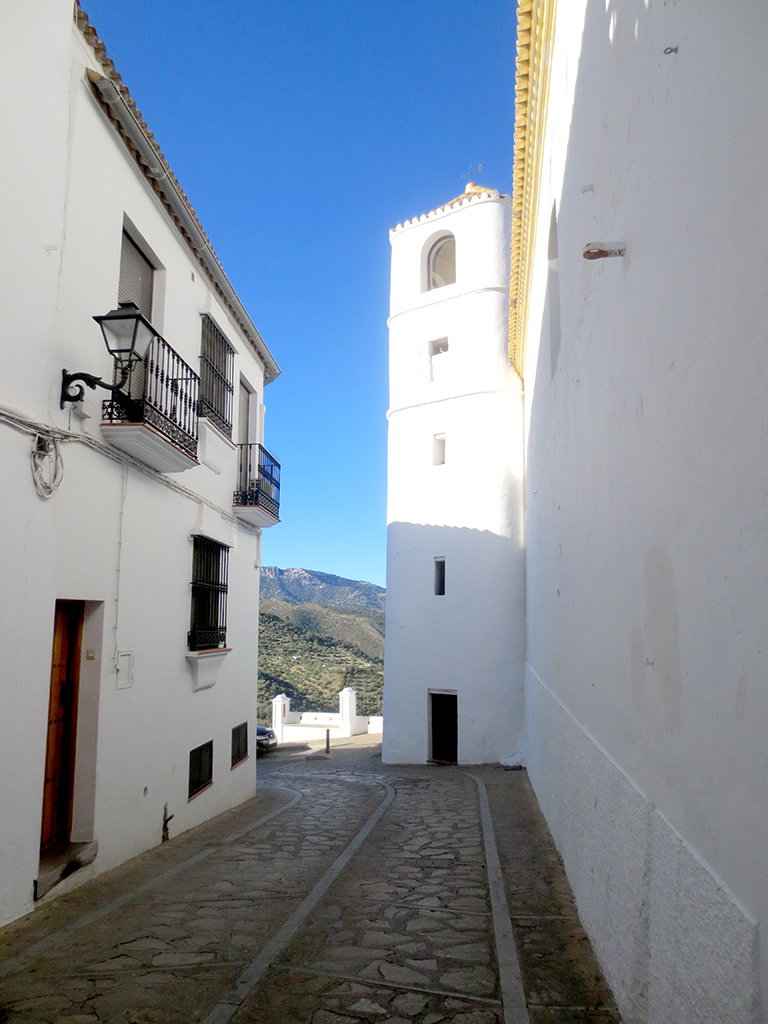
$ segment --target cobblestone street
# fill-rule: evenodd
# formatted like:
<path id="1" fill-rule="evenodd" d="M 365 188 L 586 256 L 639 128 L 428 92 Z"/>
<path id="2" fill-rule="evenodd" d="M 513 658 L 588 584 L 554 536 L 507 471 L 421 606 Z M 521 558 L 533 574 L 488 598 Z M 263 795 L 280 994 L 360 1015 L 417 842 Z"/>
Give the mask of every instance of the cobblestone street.
<path id="1" fill-rule="evenodd" d="M 620 1020 L 579 923 L 561 866 L 523 772 L 491 768 L 382 767 L 379 747 L 365 736 L 325 755 L 283 749 L 259 762 L 259 796 L 244 805 L 38 907 L 34 913 L 0 931 L 0 1021 L 75 1024 L 174 1022 L 259 1022 L 335 1024 L 376 1021 L 388 1024 L 509 1024 L 586 1021 L 604 1024 Z"/>

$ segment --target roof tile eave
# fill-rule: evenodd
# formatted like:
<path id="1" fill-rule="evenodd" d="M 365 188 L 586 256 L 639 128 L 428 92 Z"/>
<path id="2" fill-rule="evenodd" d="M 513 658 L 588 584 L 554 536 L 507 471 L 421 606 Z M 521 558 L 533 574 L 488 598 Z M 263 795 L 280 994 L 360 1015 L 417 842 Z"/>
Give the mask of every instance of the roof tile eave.
<path id="1" fill-rule="evenodd" d="M 98 34 L 78 0 L 74 0 L 74 21 L 91 47 L 105 77 L 113 83 L 134 120 L 138 124 L 158 159 L 159 168 L 178 194 L 194 226 L 199 232 L 209 256 L 227 282 L 238 302 L 242 305 L 189 199 L 177 179 L 112 60 L 108 57 L 105 44 L 99 39 Z M 214 277 L 206 270 L 215 291 L 263 364 L 267 383 L 273 380 L 280 374 L 280 369 L 243 306 L 243 312 L 250 323 L 245 323 L 242 316 L 222 292 Z M 195 247 L 187 232 L 169 210 L 171 217 L 200 263 L 205 266 L 203 258 Z M 140 167 L 144 170 L 153 190 L 157 191 L 157 180 L 151 172 L 156 169 L 145 166 L 138 154 L 134 154 Z M 119 130 L 119 126 L 111 117 Z"/>

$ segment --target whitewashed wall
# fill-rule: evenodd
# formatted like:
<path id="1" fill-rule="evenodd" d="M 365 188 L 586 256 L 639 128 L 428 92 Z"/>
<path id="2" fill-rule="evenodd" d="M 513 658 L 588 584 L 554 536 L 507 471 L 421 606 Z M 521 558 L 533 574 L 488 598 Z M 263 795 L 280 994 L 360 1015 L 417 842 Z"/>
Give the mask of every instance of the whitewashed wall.
<path id="1" fill-rule="evenodd" d="M 458 696 L 459 762 L 513 761 L 521 757 L 523 717 L 522 694 L 523 641 L 522 404 L 519 379 L 506 363 L 510 203 L 500 196 L 477 198 L 409 223 L 391 232 L 392 256 L 388 478 L 387 621 L 385 664 L 383 758 L 389 762 L 423 763 L 429 757 L 429 692 L 445 688 Z M 423 291 L 426 251 L 446 230 L 456 236 L 456 284 Z M 433 376 L 430 372 L 429 343 L 447 337 L 449 348 Z M 446 559 L 446 594 L 434 596 L 434 558 Z M 433 465 L 434 435 L 445 436 L 445 464 Z"/>
<path id="2" fill-rule="evenodd" d="M 0 499 L 2 588 L 0 592 L 0 737 L 4 768 L 0 806 L 0 925 L 30 910 L 38 866 L 54 607 L 56 599 L 85 600 L 72 840 L 98 840 L 98 859 L 72 880 L 106 869 L 160 841 L 164 803 L 175 817 L 169 828 L 172 836 L 254 794 L 255 770 L 259 534 L 231 517 L 237 463 L 235 447 L 212 428 L 202 428 L 201 466 L 170 478 L 132 467 L 87 442 L 101 443 L 100 404 L 106 393 L 86 391 L 82 417 L 58 406 L 62 368 L 111 376 L 112 365 L 92 316 L 116 306 L 122 228 L 127 222 L 163 269 L 156 276 L 154 324 L 193 369 L 199 366 L 201 313 L 210 312 L 236 350 L 235 385 L 242 373 L 262 401 L 263 366 L 221 303 L 83 80 L 86 65 L 97 67 L 92 52 L 72 23 L 72 0 L 43 0 L 8 8 L 0 41 L 0 117 L 8 158 L 0 166 L 6 264 L 1 276 L 4 321 L 0 411 L 72 433 L 61 445 L 65 474 L 48 502 L 37 497 L 30 470 L 31 437 L 0 418 Z M 230 546 L 227 654 L 213 687 L 195 691 L 187 654 L 193 533 L 204 533 Z M 211 739 L 214 743 L 213 785 L 191 801 L 187 799 L 189 750 Z M 230 769 L 231 728 L 247 720 L 251 758 Z M 117 689 L 114 647 L 134 654 L 133 686 Z"/>
<path id="3" fill-rule="evenodd" d="M 768 558 L 766 458 L 768 355 L 764 276 L 768 253 L 768 203 L 765 188 L 768 9 L 759 1 L 738 5 L 582 0 L 558 8 L 526 366 L 527 534 L 527 741 L 529 774 L 564 861 L 584 920 L 626 1022 L 757 1022 L 768 995 L 768 959 L 760 935 L 768 912 L 768 756 L 765 738 L 768 727 Z M 587 242 L 626 241 L 626 258 L 587 262 L 581 256 Z"/>

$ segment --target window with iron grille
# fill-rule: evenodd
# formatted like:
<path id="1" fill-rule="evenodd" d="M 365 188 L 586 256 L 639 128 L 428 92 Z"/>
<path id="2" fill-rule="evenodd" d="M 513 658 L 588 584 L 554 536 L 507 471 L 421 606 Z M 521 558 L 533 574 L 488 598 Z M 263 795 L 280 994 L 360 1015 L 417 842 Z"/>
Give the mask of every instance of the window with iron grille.
<path id="1" fill-rule="evenodd" d="M 226 643 L 226 613 L 229 548 L 204 536 L 194 536 L 191 612 L 191 620 L 188 642 L 189 650 L 197 650 L 224 647 Z"/>
<path id="2" fill-rule="evenodd" d="M 190 751 L 189 760 L 189 778 L 188 799 L 192 797 L 212 783 L 213 769 L 213 742 L 212 740 Z"/>
<path id="3" fill-rule="evenodd" d="M 212 420 L 228 437 L 232 436 L 234 382 L 234 351 L 224 335 L 209 316 L 203 315 L 202 322 L 201 360 L 199 414 Z"/>
<path id="4" fill-rule="evenodd" d="M 134 302 L 144 316 L 151 321 L 152 317 L 153 284 L 155 267 L 125 231 L 122 236 L 120 271 L 118 295 L 118 302 Z"/>
<path id="5" fill-rule="evenodd" d="M 248 746 L 247 739 L 248 735 L 247 722 L 245 722 L 232 729 L 231 765 L 233 768 L 242 761 L 246 759 L 248 755 Z"/>

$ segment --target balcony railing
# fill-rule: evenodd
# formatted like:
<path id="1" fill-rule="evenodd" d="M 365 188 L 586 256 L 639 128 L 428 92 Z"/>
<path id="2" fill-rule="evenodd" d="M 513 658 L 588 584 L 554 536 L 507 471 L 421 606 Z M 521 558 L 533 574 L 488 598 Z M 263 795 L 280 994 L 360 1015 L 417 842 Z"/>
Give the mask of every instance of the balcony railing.
<path id="1" fill-rule="evenodd" d="M 112 399 L 103 402 L 102 413 L 105 422 L 111 424 L 143 424 L 159 432 L 193 460 L 197 460 L 199 377 L 163 338 L 156 337 L 152 342 L 144 360 L 134 365 L 124 389 Z"/>
<path id="2" fill-rule="evenodd" d="M 254 522 L 260 525 L 271 525 L 279 519 L 280 482 L 280 465 L 261 444 L 238 444 L 239 459 L 238 480 L 238 489 L 234 491 L 233 504 L 240 511 L 252 510 L 255 514 Z M 258 510 L 264 511 L 265 516 L 258 516 Z"/>

